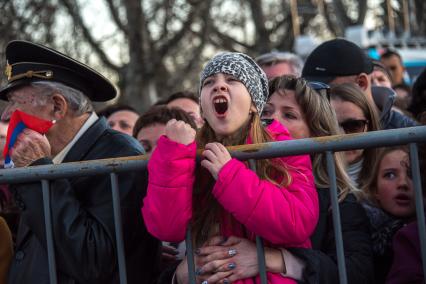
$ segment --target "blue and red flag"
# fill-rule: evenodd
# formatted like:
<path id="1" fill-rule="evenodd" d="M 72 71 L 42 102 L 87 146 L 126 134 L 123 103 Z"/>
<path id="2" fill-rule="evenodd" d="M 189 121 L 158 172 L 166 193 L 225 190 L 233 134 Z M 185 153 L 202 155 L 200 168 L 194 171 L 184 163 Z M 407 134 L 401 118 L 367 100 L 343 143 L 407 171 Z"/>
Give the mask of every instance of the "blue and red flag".
<path id="1" fill-rule="evenodd" d="M 5 159 L 4 168 L 12 168 L 14 165 L 11 159 L 9 154 L 15 143 L 20 133 L 26 128 L 33 130 L 43 135 L 47 133 L 49 129 L 53 126 L 54 122 L 42 119 L 28 114 L 19 110 L 15 110 L 12 115 L 9 124 L 7 133 L 6 142 L 3 152 Z"/>

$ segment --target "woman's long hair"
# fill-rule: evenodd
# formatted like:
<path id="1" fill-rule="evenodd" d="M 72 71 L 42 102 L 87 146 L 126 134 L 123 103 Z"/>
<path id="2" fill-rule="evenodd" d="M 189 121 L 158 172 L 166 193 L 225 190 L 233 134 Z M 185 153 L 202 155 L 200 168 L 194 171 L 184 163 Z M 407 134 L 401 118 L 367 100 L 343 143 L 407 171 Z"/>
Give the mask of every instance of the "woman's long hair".
<path id="1" fill-rule="evenodd" d="M 208 171 L 199 165 L 196 170 L 195 181 L 193 193 L 193 208 L 192 231 L 193 239 L 196 245 L 201 245 L 210 237 L 220 232 L 220 225 L 224 217 L 228 219 L 234 226 L 238 224 L 229 214 L 227 214 L 213 195 L 212 190 L 215 183 L 214 179 Z M 245 125 L 236 132 L 222 139 L 217 139 L 214 131 L 207 121 L 197 134 L 197 145 L 199 149 L 203 149 L 205 145 L 211 142 L 219 142 L 226 146 L 241 145 L 246 143 L 249 137 L 253 143 L 261 143 L 274 141 L 262 125 L 259 115 L 257 113 L 253 113 Z M 281 186 L 288 186 L 291 182 L 291 177 L 286 166 L 278 159 L 263 159 L 256 161 L 256 172 L 259 177 Z"/>
<path id="2" fill-rule="evenodd" d="M 352 83 L 346 83 L 344 84 L 338 85 L 332 88 L 331 93 L 331 99 L 339 99 L 343 101 L 351 102 L 361 109 L 365 117 L 368 121 L 367 127 L 367 131 L 376 131 L 381 129 L 379 115 L 372 102 L 368 99 L 360 88 L 356 84 Z M 363 158 L 362 167 L 358 177 L 356 181 L 361 189 L 371 175 L 371 165 L 375 164 L 377 160 L 378 152 L 378 148 L 370 148 L 368 149 L 364 149 L 362 156 Z"/>
<path id="3" fill-rule="evenodd" d="M 269 84 L 269 91 L 270 95 L 275 93 L 281 96 L 285 95 L 286 90 L 294 91 L 296 100 L 302 111 L 305 117 L 306 122 L 310 131 L 311 138 L 338 135 L 339 131 L 336 115 L 329 101 L 325 90 L 316 91 L 309 87 L 307 81 L 301 78 L 297 78 L 293 76 L 283 76 L 274 78 Z M 334 157 L 337 184 L 339 195 L 339 201 L 342 201 L 348 193 L 360 194 L 360 190 L 355 187 L 346 172 L 344 159 L 342 154 L 335 152 Z M 315 179 L 316 188 L 330 188 L 329 176 L 327 170 L 327 166 L 325 153 L 314 153 L 310 155 L 312 162 L 312 166 Z"/>

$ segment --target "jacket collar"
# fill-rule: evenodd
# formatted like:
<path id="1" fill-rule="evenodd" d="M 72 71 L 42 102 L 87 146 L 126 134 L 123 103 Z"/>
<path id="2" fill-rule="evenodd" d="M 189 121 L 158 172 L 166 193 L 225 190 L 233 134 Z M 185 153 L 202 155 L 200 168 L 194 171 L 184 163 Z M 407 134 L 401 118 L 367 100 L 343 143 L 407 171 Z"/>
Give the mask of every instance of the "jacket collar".
<path id="1" fill-rule="evenodd" d="M 88 152 L 101 136 L 108 127 L 105 117 L 101 117 L 87 130 L 73 146 L 65 157 L 63 161 L 64 162 L 82 161 Z"/>
<path id="2" fill-rule="evenodd" d="M 372 95 L 374 102 L 381 112 L 380 115 L 380 120 L 382 123 L 388 120 L 389 115 L 390 115 L 392 107 L 396 98 L 396 93 L 391 89 L 386 87 L 378 86 L 372 86 L 371 89 Z"/>

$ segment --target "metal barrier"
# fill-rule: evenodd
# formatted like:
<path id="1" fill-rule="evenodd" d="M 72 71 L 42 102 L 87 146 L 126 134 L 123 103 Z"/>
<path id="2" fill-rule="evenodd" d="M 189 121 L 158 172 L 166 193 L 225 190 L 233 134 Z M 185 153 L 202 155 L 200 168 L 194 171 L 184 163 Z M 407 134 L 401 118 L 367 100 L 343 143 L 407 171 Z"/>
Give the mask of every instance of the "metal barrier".
<path id="1" fill-rule="evenodd" d="M 410 158 L 416 203 L 416 211 L 419 228 L 423 269 L 424 276 L 426 273 L 426 233 L 418 156 L 417 143 L 421 142 L 426 143 L 426 126 L 371 132 L 359 134 L 343 135 L 256 144 L 227 147 L 232 156 L 240 160 L 250 160 L 272 158 L 286 156 L 326 152 L 327 166 L 330 178 L 332 211 L 336 242 L 339 275 L 340 283 L 347 283 L 337 192 L 333 155 L 333 152 L 365 148 L 370 148 L 410 144 Z M 110 174 L 111 178 L 113 207 L 115 225 L 120 283 L 127 283 L 125 267 L 125 261 L 121 223 L 121 214 L 118 188 L 117 173 L 145 169 L 148 161 L 146 156 L 138 156 L 78 162 L 66 163 L 62 164 L 0 170 L 0 184 L 11 184 L 40 181 L 42 185 L 46 232 L 50 282 L 57 283 L 54 247 L 54 241 L 52 235 L 52 229 L 49 198 L 49 180 L 77 176 L 87 176 L 103 174 Z M 262 283 L 266 283 L 266 271 L 262 240 L 258 237 L 256 241 L 259 260 L 259 269 Z M 190 283 L 195 283 L 194 263 L 191 236 L 187 233 L 186 241 L 189 261 L 188 262 Z"/>

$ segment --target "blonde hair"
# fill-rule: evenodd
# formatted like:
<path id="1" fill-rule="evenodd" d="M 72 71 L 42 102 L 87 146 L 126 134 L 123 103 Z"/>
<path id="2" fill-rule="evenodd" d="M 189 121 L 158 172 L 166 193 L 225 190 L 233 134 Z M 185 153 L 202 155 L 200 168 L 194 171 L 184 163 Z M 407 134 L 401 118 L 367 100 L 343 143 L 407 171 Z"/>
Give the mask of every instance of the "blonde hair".
<path id="1" fill-rule="evenodd" d="M 335 135 L 339 134 L 339 130 L 336 115 L 328 100 L 327 95 L 324 90 L 318 92 L 309 87 L 307 81 L 301 78 L 296 78 L 292 76 L 281 76 L 270 81 L 269 90 L 270 94 L 276 93 L 280 95 L 284 95 L 286 90 L 294 91 L 296 100 L 302 111 L 305 116 L 305 120 L 310 131 L 311 137 L 319 137 Z M 339 201 L 341 201 L 346 197 L 348 193 L 354 193 L 357 197 L 361 190 L 356 188 L 345 170 L 345 164 L 343 155 L 337 152 L 333 154 L 336 174 L 336 180 L 339 193 Z M 330 188 L 329 175 L 327 171 L 326 153 L 315 153 L 310 155 L 311 157 L 315 182 L 317 188 Z"/>
<path id="2" fill-rule="evenodd" d="M 376 131 L 381 129 L 379 115 L 375 107 L 371 101 L 370 101 L 359 87 L 358 85 L 351 83 L 344 83 L 346 84 L 337 85 L 331 89 L 331 99 L 339 99 L 343 101 L 351 102 L 361 109 L 365 117 L 368 121 L 367 126 L 367 131 Z M 363 160 L 362 167 L 356 182 L 357 182 L 360 188 L 362 188 L 366 181 L 371 175 L 370 166 L 376 163 L 377 160 L 378 150 L 377 148 L 371 148 L 367 149 L 364 149 L 363 156 Z"/>
<path id="3" fill-rule="evenodd" d="M 225 211 L 213 195 L 212 190 L 215 183 L 213 177 L 209 174 L 207 170 L 201 167 L 197 167 L 196 176 L 193 193 L 193 208 L 192 231 L 194 243 L 200 245 L 210 237 L 218 233 L 220 228 L 215 225 L 220 224 Z M 207 121 L 197 134 L 196 140 L 198 148 L 203 149 L 207 143 L 214 142 L 219 142 L 226 146 L 238 145 L 245 144 L 249 137 L 253 143 L 261 143 L 274 141 L 270 135 L 262 125 L 259 115 L 257 113 L 253 113 L 247 123 L 235 133 L 221 139 L 217 138 L 214 131 Z M 287 168 L 280 159 L 264 159 L 256 161 L 256 173 L 261 179 L 265 179 L 280 186 L 287 186 L 292 182 L 291 177 Z M 238 226 L 238 223 L 228 214 L 228 221 L 232 224 Z"/>

